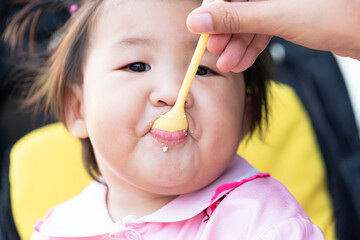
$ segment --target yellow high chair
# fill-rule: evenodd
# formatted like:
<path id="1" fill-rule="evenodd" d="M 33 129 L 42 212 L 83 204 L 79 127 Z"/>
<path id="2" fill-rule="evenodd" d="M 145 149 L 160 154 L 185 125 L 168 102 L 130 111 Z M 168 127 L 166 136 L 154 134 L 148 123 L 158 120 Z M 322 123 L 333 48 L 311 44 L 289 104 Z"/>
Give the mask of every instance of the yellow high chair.
<path id="1" fill-rule="evenodd" d="M 260 140 L 259 134 L 255 133 L 249 141 L 243 141 L 239 148 L 238 153 L 243 156 L 252 164 L 261 171 L 270 173 L 273 177 L 282 181 L 301 204 L 313 222 L 317 224 L 323 231 L 327 240 L 335 240 L 335 222 L 329 194 L 327 189 L 325 171 L 321 157 L 309 119 L 299 100 L 291 88 L 284 85 L 273 83 L 271 87 L 271 94 L 269 101 L 271 108 L 268 131 L 264 128 L 263 140 Z M 11 186 L 10 191 L 13 215 L 19 233 L 22 239 L 29 239 L 33 231 L 32 227 L 36 221 L 43 218 L 48 209 L 78 194 L 91 180 L 82 166 L 80 142 L 69 134 L 62 124 L 56 123 L 31 132 L 16 143 L 11 152 L 9 177 Z"/>
<path id="2" fill-rule="evenodd" d="M 81 155 L 81 145 L 79 140 L 71 136 L 64 126 L 60 123 L 54 123 L 38 129 L 31 132 L 19 140 L 12 149 L 10 155 L 10 167 L 9 171 L 10 193 L 14 221 L 21 239 L 29 239 L 33 232 L 32 226 L 36 223 L 36 221 L 42 219 L 50 208 L 75 196 L 91 181 L 83 166 Z"/>

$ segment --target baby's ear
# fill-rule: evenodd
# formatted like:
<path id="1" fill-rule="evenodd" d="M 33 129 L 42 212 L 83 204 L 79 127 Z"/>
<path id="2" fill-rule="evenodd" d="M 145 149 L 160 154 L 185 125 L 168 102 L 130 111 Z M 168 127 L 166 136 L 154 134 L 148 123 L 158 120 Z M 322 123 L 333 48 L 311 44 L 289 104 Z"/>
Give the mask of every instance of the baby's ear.
<path id="1" fill-rule="evenodd" d="M 72 85 L 74 86 L 68 88 L 64 104 L 65 118 L 66 125 L 71 134 L 75 137 L 82 138 L 87 138 L 88 134 L 84 118 L 83 109 L 83 94 L 82 87 L 77 84 Z"/>

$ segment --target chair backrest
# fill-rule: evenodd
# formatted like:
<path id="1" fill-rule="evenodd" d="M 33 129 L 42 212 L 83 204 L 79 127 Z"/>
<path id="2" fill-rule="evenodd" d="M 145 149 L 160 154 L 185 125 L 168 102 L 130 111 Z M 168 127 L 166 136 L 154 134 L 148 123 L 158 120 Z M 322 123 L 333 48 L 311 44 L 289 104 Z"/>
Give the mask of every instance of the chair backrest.
<path id="1" fill-rule="evenodd" d="M 15 223 L 19 233 L 22 239 L 29 239 L 33 231 L 32 227 L 38 219 L 42 219 L 48 210 L 52 207 L 71 198 L 79 193 L 91 180 L 83 167 L 81 155 L 81 145 L 79 140 L 71 136 L 64 126 L 60 123 L 54 123 L 33 131 L 19 140 L 12 149 L 10 155 L 10 167 L 9 172 L 10 190 L 12 210 Z"/>

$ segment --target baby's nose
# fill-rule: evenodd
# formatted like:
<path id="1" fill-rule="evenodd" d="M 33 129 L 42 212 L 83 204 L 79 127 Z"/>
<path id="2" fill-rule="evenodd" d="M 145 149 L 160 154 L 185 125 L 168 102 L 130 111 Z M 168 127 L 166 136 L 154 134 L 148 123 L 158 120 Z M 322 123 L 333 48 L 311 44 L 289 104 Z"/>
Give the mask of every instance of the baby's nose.
<path id="1" fill-rule="evenodd" d="M 153 106 L 161 107 L 164 106 L 174 106 L 178 96 L 183 80 L 184 76 L 182 74 L 178 73 L 179 74 L 167 74 L 163 76 L 158 80 L 160 81 L 156 81 L 156 85 L 150 95 L 150 101 Z M 193 99 L 190 91 L 188 95 L 187 96 L 185 103 L 185 108 L 187 108 L 191 107 L 193 103 Z"/>

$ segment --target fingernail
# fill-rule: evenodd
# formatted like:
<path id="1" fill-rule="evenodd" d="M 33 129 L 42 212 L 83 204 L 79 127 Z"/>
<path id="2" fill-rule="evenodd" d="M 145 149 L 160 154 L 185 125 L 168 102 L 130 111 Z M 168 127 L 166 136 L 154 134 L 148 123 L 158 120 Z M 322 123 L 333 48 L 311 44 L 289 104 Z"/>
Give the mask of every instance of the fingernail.
<path id="1" fill-rule="evenodd" d="M 201 13 L 197 14 L 191 15 L 189 17 L 189 27 L 192 32 L 199 33 L 208 33 L 212 31 L 213 29 L 213 23 L 211 15 L 207 13 Z"/>

